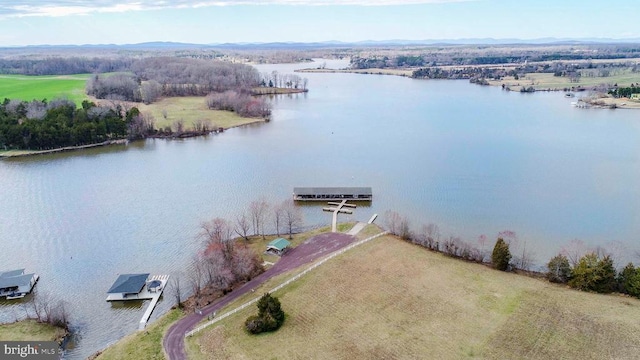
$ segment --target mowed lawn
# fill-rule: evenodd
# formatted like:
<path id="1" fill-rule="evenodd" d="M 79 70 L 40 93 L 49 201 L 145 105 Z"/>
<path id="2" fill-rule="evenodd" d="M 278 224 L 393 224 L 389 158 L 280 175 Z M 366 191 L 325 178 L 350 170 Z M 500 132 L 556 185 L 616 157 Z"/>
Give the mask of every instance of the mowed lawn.
<path id="1" fill-rule="evenodd" d="M 88 99 L 85 93 L 85 87 L 87 79 L 92 75 L 89 74 L 81 74 L 77 75 L 49 76 L 0 75 L 0 101 L 6 98 L 26 101 L 47 99 L 66 98 L 75 102 L 78 106 L 81 105 L 82 101 Z"/>
<path id="2" fill-rule="evenodd" d="M 625 359 L 638 358 L 640 351 L 640 300 L 614 295 L 600 295 L 575 291 L 540 280 L 496 271 L 484 266 L 448 258 L 386 235 L 333 259 L 277 293 L 287 317 L 283 327 L 275 333 L 251 337 L 243 329 L 243 321 L 258 310 L 252 306 L 187 340 L 190 359 L 414 359 L 422 358 L 443 359 L 477 358 L 496 359 Z"/>

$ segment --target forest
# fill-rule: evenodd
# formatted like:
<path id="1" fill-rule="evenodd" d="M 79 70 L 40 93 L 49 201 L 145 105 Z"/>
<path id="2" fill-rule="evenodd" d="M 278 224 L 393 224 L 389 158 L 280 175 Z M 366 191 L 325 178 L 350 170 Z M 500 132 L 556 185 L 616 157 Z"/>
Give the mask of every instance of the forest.
<path id="1" fill-rule="evenodd" d="M 168 57 L 151 57 L 138 60 L 132 63 L 128 73 L 120 73 L 104 75 L 94 75 L 87 83 L 87 93 L 99 99 L 120 100 L 150 104 L 162 97 L 201 96 L 230 99 L 230 101 L 222 105 L 207 100 L 207 105 L 212 109 L 236 111 L 242 117 L 268 117 L 271 109 L 265 99 L 250 96 L 252 88 L 259 86 L 261 82 L 261 76 L 256 69 L 248 65 L 231 63 L 222 61 Z"/>
<path id="2" fill-rule="evenodd" d="M 39 101 L 35 100 L 28 102 L 5 99 L 0 106 L 0 148 L 5 150 L 14 149 L 45 150 L 70 146 L 75 146 L 99 143 L 110 140 L 128 138 L 133 139 L 143 137 L 153 131 L 153 123 L 146 118 L 135 108 L 127 110 L 120 108 L 102 107 L 88 101 L 83 102 L 82 107 L 77 108 L 74 102 L 66 100 Z"/>

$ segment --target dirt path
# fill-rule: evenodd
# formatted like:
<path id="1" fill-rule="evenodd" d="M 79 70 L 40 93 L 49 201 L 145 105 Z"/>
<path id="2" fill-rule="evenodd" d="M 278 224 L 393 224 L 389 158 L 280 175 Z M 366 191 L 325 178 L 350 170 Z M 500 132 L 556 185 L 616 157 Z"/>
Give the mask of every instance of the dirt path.
<path id="1" fill-rule="evenodd" d="M 187 358 L 184 348 L 184 343 L 185 334 L 204 318 L 235 300 L 275 276 L 294 269 L 300 266 L 314 261 L 324 256 L 342 248 L 356 241 L 356 238 L 350 235 L 339 233 L 325 233 L 312 237 L 283 256 L 274 266 L 258 276 L 214 303 L 202 308 L 200 314 L 196 313 L 188 315 L 172 325 L 164 337 L 163 342 L 164 351 L 170 360 L 182 360 Z"/>

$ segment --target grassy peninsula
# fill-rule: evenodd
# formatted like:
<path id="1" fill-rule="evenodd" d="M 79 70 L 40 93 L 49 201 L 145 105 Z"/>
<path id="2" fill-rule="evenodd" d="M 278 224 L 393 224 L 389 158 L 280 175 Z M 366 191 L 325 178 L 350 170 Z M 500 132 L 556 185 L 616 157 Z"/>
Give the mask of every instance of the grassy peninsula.
<path id="1" fill-rule="evenodd" d="M 47 323 L 42 323 L 32 319 L 27 319 L 21 321 L 0 325 L 0 340 L 5 341 L 61 341 L 67 334 L 66 330 Z"/>

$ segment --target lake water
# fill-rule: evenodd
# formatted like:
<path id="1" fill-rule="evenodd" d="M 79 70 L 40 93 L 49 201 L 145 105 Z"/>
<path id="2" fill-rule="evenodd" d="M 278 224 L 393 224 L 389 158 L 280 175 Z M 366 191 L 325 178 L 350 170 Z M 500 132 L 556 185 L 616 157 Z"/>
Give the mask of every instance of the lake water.
<path id="1" fill-rule="evenodd" d="M 117 306 L 105 302 L 106 292 L 119 273 L 182 274 L 201 244 L 196 236 L 200 222 L 216 217 L 232 219 L 257 198 L 276 203 L 290 197 L 294 186 L 372 186 L 375 199 L 370 206 L 357 208 L 354 215 L 342 215 L 341 220 L 368 220 L 372 214 L 393 210 L 408 217 L 416 230 L 421 224 L 436 223 L 444 236 L 454 235 L 474 244 L 480 235 L 488 236 L 487 248 L 492 246 L 498 232 L 508 229 L 516 232 L 520 243 L 535 251 L 538 263 L 544 263 L 574 238 L 582 240 L 589 246 L 604 246 L 616 251 L 619 261 L 637 260 L 640 217 L 640 110 L 576 110 L 561 93 L 522 94 L 460 81 L 425 81 L 391 76 L 299 73 L 309 79 L 310 93 L 275 98 L 272 122 L 233 129 L 214 136 L 173 141 L 155 140 L 86 151 L 0 161 L 0 269 L 22 268 L 39 273 L 41 278 L 36 290 L 67 301 L 77 338 L 67 358 L 83 358 L 134 331 L 147 305 Z M 25 315 L 25 307 L 17 303 L 0 302 L 0 321 L 12 321 Z M 318 206 L 304 206 L 307 225 L 330 223 L 330 216 Z M 315 64 L 259 66 L 261 71 L 288 73 Z M 168 289 L 150 321 L 167 311 L 174 302 Z M 328 61 L 327 67 L 345 65 Z"/>

